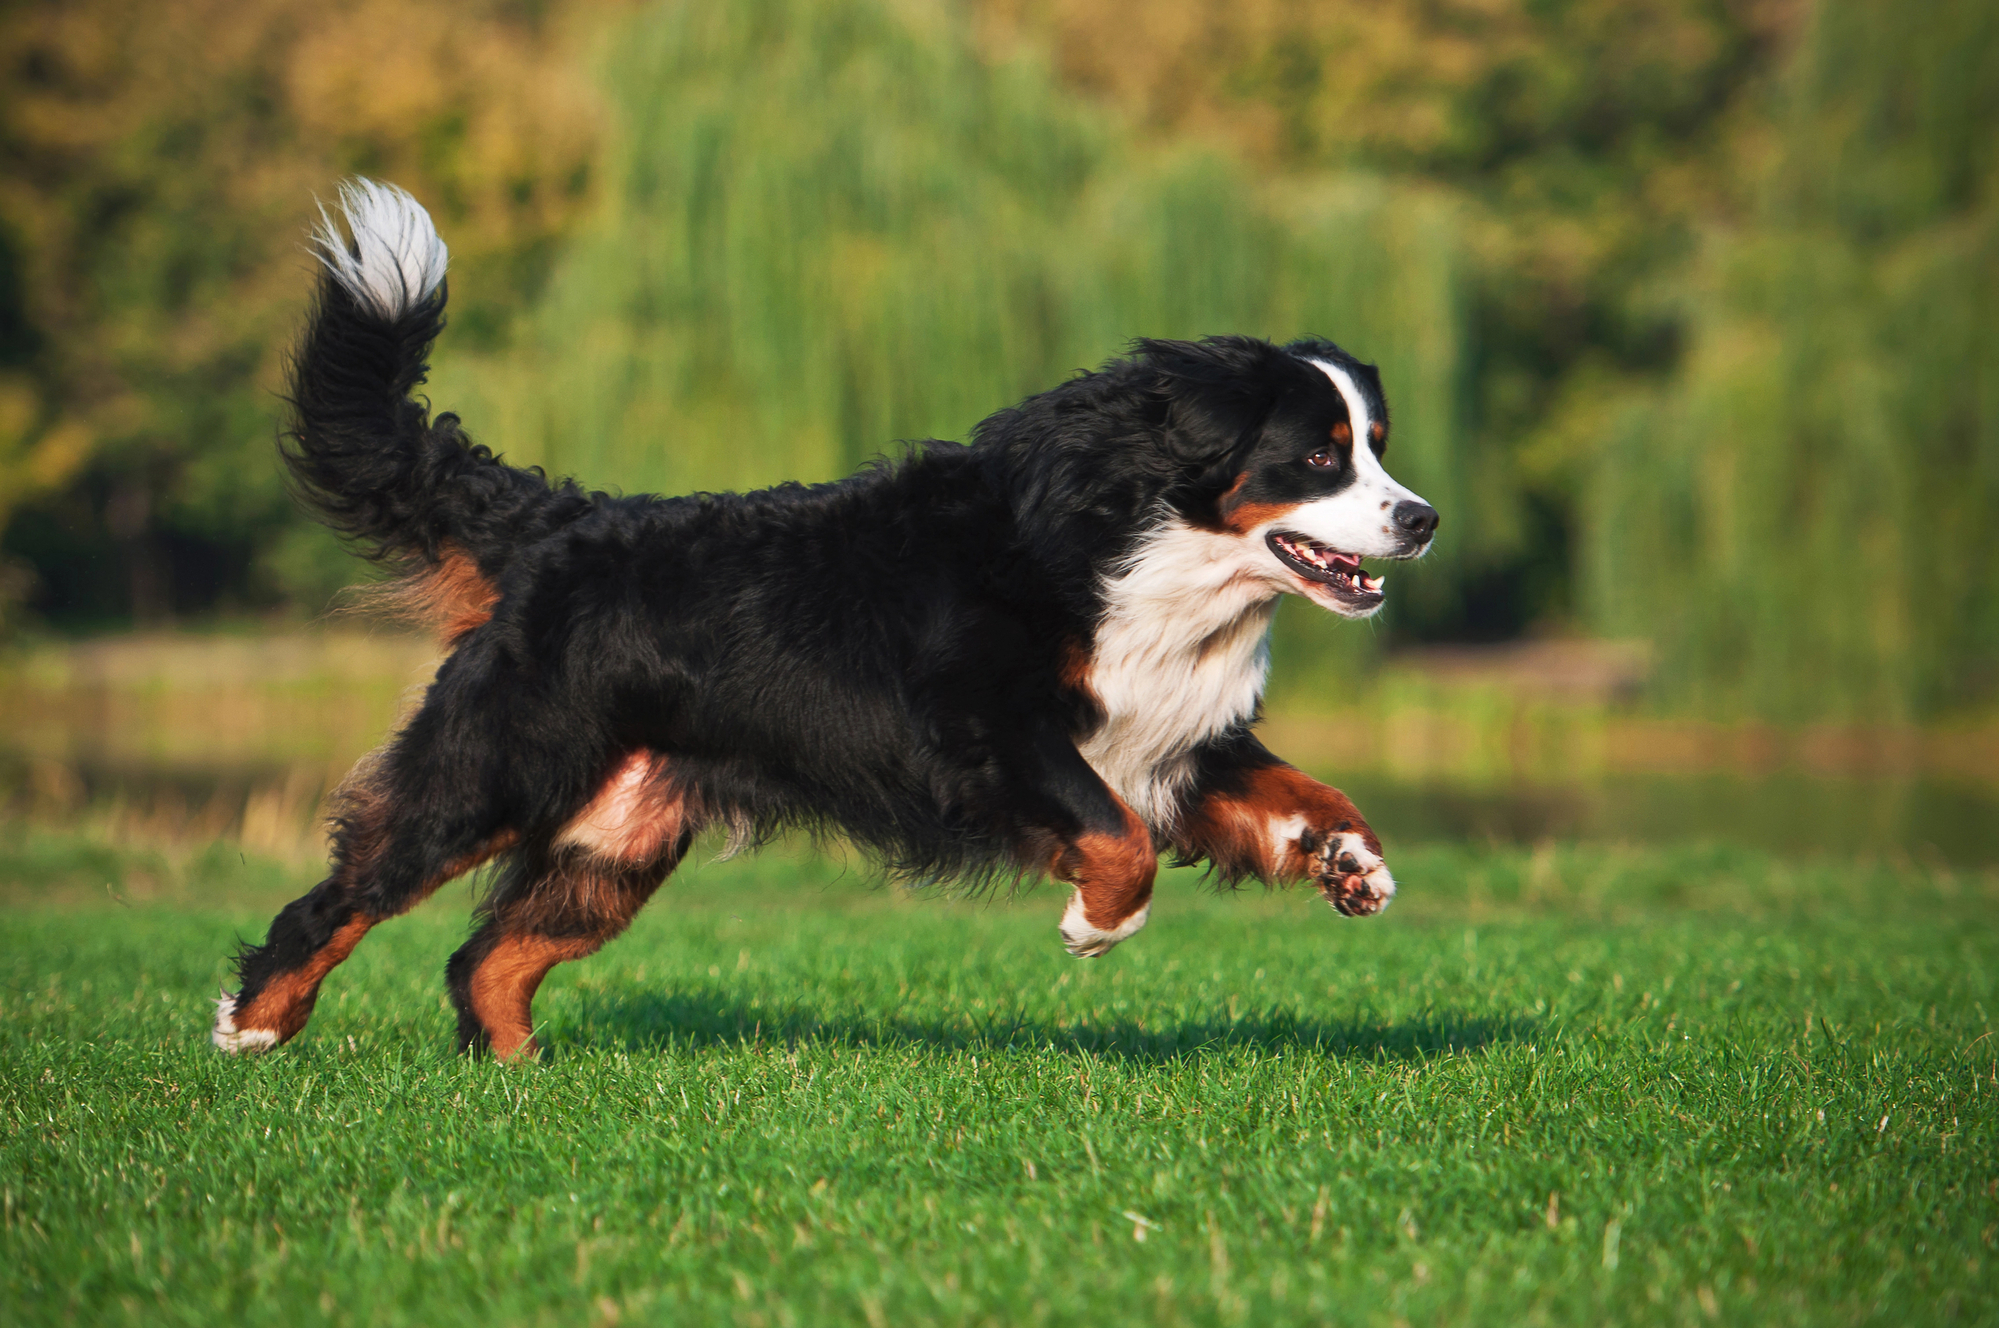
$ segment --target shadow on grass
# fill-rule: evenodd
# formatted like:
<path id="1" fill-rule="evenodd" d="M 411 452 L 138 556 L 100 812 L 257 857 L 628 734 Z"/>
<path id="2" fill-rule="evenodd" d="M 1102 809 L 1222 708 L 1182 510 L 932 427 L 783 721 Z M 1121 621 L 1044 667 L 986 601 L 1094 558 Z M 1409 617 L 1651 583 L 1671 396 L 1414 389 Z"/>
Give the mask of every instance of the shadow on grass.
<path id="1" fill-rule="evenodd" d="M 1119 1019 L 1099 1023 L 999 1016 L 984 1022 L 968 1017 L 932 1021 L 895 1015 L 827 1015 L 806 1006 L 752 1006 L 719 993 L 626 994 L 586 992 L 581 1009 L 545 1032 L 540 1041 L 555 1055 L 592 1048 L 644 1053 L 675 1047 L 793 1046 L 800 1043 L 888 1048 L 902 1046 L 985 1053 L 1052 1050 L 1060 1054 L 1090 1054 L 1150 1062 L 1167 1062 L 1220 1050 L 1306 1051 L 1340 1058 L 1412 1060 L 1525 1040 L 1535 1027 L 1533 1021 L 1468 1016 L 1389 1021 L 1298 1018 L 1280 1011 L 1201 1019 Z"/>

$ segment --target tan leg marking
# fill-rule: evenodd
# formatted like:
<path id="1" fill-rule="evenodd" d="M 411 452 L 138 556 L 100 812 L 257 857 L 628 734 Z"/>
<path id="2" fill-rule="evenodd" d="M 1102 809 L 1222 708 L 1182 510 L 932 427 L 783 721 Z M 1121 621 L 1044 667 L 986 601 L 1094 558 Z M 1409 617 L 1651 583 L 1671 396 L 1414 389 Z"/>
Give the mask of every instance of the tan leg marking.
<path id="1" fill-rule="evenodd" d="M 600 939 L 584 937 L 557 939 L 526 933 L 515 933 L 502 937 L 471 977 L 469 994 L 473 1012 L 487 1032 L 494 1057 L 501 1060 L 537 1054 L 538 1048 L 532 1036 L 532 1000 L 543 979 L 557 964 L 589 955 L 602 945 Z"/>
<path id="2" fill-rule="evenodd" d="M 1266 881 L 1313 880 L 1336 910 L 1351 917 L 1379 912 L 1395 894 L 1395 884 L 1382 859 L 1380 842 L 1352 802 L 1340 791 L 1323 784 L 1286 765 L 1277 764 L 1246 772 L 1239 788 L 1210 795 L 1188 812 L 1180 835 L 1181 847 L 1232 874 L 1256 876 Z"/>
<path id="3" fill-rule="evenodd" d="M 1316 841 L 1331 834 L 1352 832 L 1377 855 L 1380 844 L 1354 804 L 1340 791 L 1310 778 L 1291 766 L 1279 764 L 1246 771 L 1239 789 L 1211 794 L 1187 812 L 1181 833 L 1182 847 L 1229 870 L 1271 881 L 1304 879 L 1315 874 Z"/>
<path id="4" fill-rule="evenodd" d="M 275 1044 L 287 1041 L 303 1028 L 309 1019 L 322 981 L 331 970 L 348 957 L 375 920 L 357 915 L 337 930 L 321 949 L 299 968 L 269 980 L 248 1007 L 229 1011 L 237 1032 L 270 1032 Z"/>
<path id="5" fill-rule="evenodd" d="M 1051 875 L 1076 886 L 1059 928 L 1067 948 L 1078 957 L 1098 957 L 1142 928 L 1146 921 L 1159 859 L 1149 831 L 1130 808 L 1119 803 L 1125 823 L 1121 834 L 1093 833 L 1080 836 L 1057 851 L 1050 866 Z"/>
<path id="6" fill-rule="evenodd" d="M 239 1009 L 236 997 L 225 992 L 218 1005 L 217 1020 L 212 1039 L 218 1047 L 234 1052 L 266 1050 L 294 1038 L 310 1019 L 320 986 L 332 969 L 347 959 L 364 936 L 381 919 L 358 914 L 334 932 L 326 944 L 299 967 L 268 979 L 253 1001 Z M 517 833 L 508 830 L 450 864 L 410 900 L 412 908 L 448 881 L 519 842 Z"/>

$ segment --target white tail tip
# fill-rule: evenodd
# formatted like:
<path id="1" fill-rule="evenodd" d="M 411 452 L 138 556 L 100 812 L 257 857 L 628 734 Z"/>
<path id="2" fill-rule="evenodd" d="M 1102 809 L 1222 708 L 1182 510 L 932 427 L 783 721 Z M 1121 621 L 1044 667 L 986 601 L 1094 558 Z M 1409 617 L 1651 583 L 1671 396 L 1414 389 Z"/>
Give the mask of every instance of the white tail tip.
<path id="1" fill-rule="evenodd" d="M 322 203 L 319 223 L 311 236 L 313 252 L 335 278 L 360 304 L 393 321 L 434 294 L 445 275 L 449 252 L 424 208 L 408 193 L 396 186 L 358 177 L 339 186 L 339 211 L 353 240 L 352 249 L 343 238 L 339 227 Z"/>

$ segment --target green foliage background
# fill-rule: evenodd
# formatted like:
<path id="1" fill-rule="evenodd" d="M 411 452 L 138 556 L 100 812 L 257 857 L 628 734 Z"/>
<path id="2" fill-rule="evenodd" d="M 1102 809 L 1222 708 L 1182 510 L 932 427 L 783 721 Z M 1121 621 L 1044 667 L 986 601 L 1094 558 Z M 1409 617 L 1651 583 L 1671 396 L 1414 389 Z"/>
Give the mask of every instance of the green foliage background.
<path id="1" fill-rule="evenodd" d="M 1999 441 L 1994 440 L 1995 152 L 1999 19 L 1973 0 L 1906 9 L 1875 0 L 1768 6 L 1685 0 L 1470 4 L 1072 3 L 846 0 L 478 5 L 414 16 L 379 0 L 125 3 L 18 8 L 0 24 L 0 219 L 0 480 L 9 620 L 72 626 L 222 611 L 318 610 L 355 566 L 284 507 L 267 455 L 279 358 L 306 288 L 295 237 L 317 192 L 354 169 L 396 177 L 432 205 L 454 246 L 455 329 L 441 349 L 433 396 L 507 454 L 623 490 L 721 488 L 838 475 L 903 437 L 962 437 L 980 416 L 1148 335 L 1325 333 L 1382 364 L 1399 417 L 1392 466 L 1446 513 L 1440 556 L 1398 575 L 1393 617 L 1370 632 L 1297 611 L 1279 619 L 1280 677 L 1303 694 L 1337 685 L 1383 641 L 1482 639 L 1554 630 L 1650 640 L 1660 704 L 1721 715 L 1919 721 L 1989 704 L 1999 686 Z"/>
<path id="2" fill-rule="evenodd" d="M 1192 337 L 1232 328 L 1282 339 L 1322 330 L 1378 359 L 1398 390 L 1397 473 L 1454 513 L 1468 463 L 1459 415 L 1462 373 L 1452 210 L 1446 201 L 1360 178 L 1273 190 L 1222 156 L 1195 148 L 1141 149 L 1025 59 L 988 65 L 944 15 L 880 5 L 763 0 L 736 6 L 668 5 L 630 20 L 605 61 L 611 108 L 602 205 L 573 242 L 511 347 L 496 356 L 443 351 L 433 392 L 520 459 L 630 489 L 675 492 L 838 477 L 904 438 L 962 438 L 989 411 L 1119 353 L 1133 334 Z M 1313 612 L 1294 612 L 1285 625 L 1290 649 L 1356 653 L 1371 640 Z M 1450 553 L 1420 577 L 1404 577 L 1412 604 L 1449 595 Z"/>
<path id="3" fill-rule="evenodd" d="M 1999 201 L 1992 190 L 1999 159 L 1999 14 L 1990 5 L 1947 3 L 1926 7 L 1920 23 L 1888 6 L 1823 6 L 1781 91 L 1772 163 L 1750 224 L 1709 235 L 1678 298 L 1690 345 L 1679 371 L 1614 421 L 1589 464 L 1585 574 L 1592 621 L 1611 631 L 1652 636 L 1666 648 L 1674 698 L 1701 708 L 1797 718 L 1823 714 L 1899 720 L 1949 709 L 1990 693 L 1999 652 L 1999 336 Z"/>

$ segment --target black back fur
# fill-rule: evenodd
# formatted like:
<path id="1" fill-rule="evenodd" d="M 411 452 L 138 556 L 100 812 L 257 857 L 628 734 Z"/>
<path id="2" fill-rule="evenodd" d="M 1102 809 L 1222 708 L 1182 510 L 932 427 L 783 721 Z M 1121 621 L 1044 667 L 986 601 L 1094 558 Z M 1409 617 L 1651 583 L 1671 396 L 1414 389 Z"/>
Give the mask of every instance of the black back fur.
<path id="1" fill-rule="evenodd" d="M 544 838 L 577 812 L 623 755 L 645 748 L 665 754 L 702 805 L 755 839 L 792 825 L 833 831 L 862 843 L 901 876 L 979 880 L 1018 871 L 1023 840 L 1116 824 L 1117 810 L 1074 746 L 1096 717 L 1088 691 L 1065 679 L 1065 662 L 1088 650 L 1102 607 L 1102 584 L 1164 512 L 1209 522 L 1278 404 L 1301 391 L 1329 395 L 1324 376 L 1287 349 L 1247 337 L 1135 342 L 1133 353 L 986 419 L 969 447 L 932 440 L 835 483 L 683 497 L 609 496 L 507 465 L 412 396 L 443 321 L 444 289 L 390 321 L 368 311 L 328 276 L 293 366 L 294 425 L 284 459 L 305 502 L 371 556 L 422 568 L 462 549 L 499 594 L 490 619 L 463 638 L 387 762 L 434 828 L 416 836 L 404 886 L 503 827 Z M 1329 343 L 1310 342 L 1298 351 L 1358 365 Z"/>

